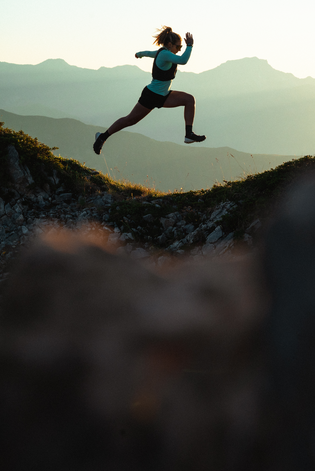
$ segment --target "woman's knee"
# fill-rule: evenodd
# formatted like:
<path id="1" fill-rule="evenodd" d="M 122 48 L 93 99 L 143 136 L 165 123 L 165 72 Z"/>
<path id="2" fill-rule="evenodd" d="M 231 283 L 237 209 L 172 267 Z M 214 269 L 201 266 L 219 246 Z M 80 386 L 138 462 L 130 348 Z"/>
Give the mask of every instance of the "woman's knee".
<path id="1" fill-rule="evenodd" d="M 195 106 L 195 97 L 193 95 L 189 94 L 188 93 L 187 101 L 188 99 L 188 104 L 192 106 Z"/>
<path id="2" fill-rule="evenodd" d="M 186 93 L 185 92 L 183 99 L 184 97 L 183 102 L 184 106 L 193 107 L 195 106 L 195 99 L 193 95 Z"/>

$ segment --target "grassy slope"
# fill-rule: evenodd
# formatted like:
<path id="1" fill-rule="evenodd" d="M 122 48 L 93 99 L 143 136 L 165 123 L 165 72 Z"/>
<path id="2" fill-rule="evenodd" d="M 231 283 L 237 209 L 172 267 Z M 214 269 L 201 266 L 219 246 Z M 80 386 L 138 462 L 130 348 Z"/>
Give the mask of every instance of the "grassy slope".
<path id="1" fill-rule="evenodd" d="M 197 146 L 187 146 L 166 142 L 160 142 L 135 133 L 123 131 L 108 140 L 101 156 L 96 156 L 92 150 L 95 132 L 101 129 L 70 119 L 57 119 L 34 116 L 20 116 L 0 110 L 0 121 L 4 121 L 6 126 L 18 132 L 21 128 L 28 134 L 51 147 L 55 146 L 59 148 L 54 154 L 69 158 L 74 158 L 89 167 L 94 168 L 110 175 L 115 179 L 124 179 L 162 191 L 189 190 L 212 187 L 214 183 L 241 178 L 246 175 L 267 170 L 293 158 L 292 156 L 274 155 L 252 155 L 237 151 L 226 147 L 214 149 Z"/>
<path id="2" fill-rule="evenodd" d="M 7 198 L 5 191 L 11 185 L 6 169 L 6 147 L 10 144 L 15 146 L 22 160 L 29 168 L 35 180 L 35 185 L 41 186 L 45 181 L 45 177 L 42 171 L 42 164 L 48 174 L 52 174 L 53 169 L 56 169 L 63 184 L 66 189 L 78 195 L 84 195 L 101 191 L 110 191 L 115 197 L 115 203 L 112 209 L 113 220 L 121 221 L 124 214 L 133 215 L 141 221 L 142 213 L 145 209 L 145 205 L 140 204 L 143 196 L 150 200 L 155 198 L 164 199 L 167 204 L 163 205 L 160 216 L 167 214 L 175 205 L 178 210 L 190 208 L 192 218 L 197 217 L 197 212 L 206 212 L 219 203 L 227 200 L 242 203 L 234 212 L 224 217 L 222 221 L 223 229 L 228 232 L 233 231 L 240 236 L 256 216 L 262 218 L 267 216 L 276 198 L 286 186 L 292 182 L 302 170 L 308 170 L 315 166 L 315 158 L 308 156 L 285 163 L 272 170 L 248 176 L 240 180 L 232 181 L 227 181 L 222 184 L 218 184 L 207 190 L 203 189 L 196 191 L 169 193 L 165 194 L 152 191 L 145 187 L 118 182 L 102 174 L 95 175 L 93 171 L 74 160 L 54 156 L 50 148 L 20 131 L 16 132 L 0 126 L 0 197 Z"/>

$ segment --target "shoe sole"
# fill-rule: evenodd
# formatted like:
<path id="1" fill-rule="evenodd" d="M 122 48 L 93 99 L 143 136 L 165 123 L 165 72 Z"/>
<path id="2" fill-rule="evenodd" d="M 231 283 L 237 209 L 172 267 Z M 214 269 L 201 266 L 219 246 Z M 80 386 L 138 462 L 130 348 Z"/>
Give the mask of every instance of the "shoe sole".
<path id="1" fill-rule="evenodd" d="M 185 138 L 184 143 L 189 144 L 197 142 L 203 142 L 206 138 L 199 141 L 190 139 L 189 138 Z"/>

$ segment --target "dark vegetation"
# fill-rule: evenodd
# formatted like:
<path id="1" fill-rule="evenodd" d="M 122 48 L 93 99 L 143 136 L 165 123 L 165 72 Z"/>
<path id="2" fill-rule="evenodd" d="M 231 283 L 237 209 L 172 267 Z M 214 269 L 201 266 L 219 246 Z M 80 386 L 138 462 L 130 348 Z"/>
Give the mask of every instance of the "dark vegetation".
<path id="1" fill-rule="evenodd" d="M 10 183 L 8 173 L 6 170 L 6 149 L 8 145 L 13 145 L 16 149 L 23 164 L 27 165 L 33 177 L 35 186 L 41 186 L 46 183 L 43 170 L 51 176 L 56 170 L 64 187 L 78 195 L 91 194 L 101 191 L 107 191 L 116 193 L 124 197 L 128 197 L 133 193 L 140 196 L 144 191 L 141 187 L 131 186 L 117 182 L 95 170 L 90 169 L 73 159 L 67 159 L 60 157 L 56 157 L 52 152 L 57 147 L 51 148 L 26 134 L 22 131 L 16 132 L 10 129 L 2 127 L 4 123 L 0 123 L 0 183 L 3 195 L 4 188 L 10 188 Z"/>
<path id="2" fill-rule="evenodd" d="M 242 179 L 234 181 L 226 181 L 222 184 L 216 184 L 211 189 L 185 192 L 163 193 L 147 188 L 141 185 L 114 180 L 108 176 L 87 167 L 75 160 L 55 156 L 49 147 L 21 131 L 16 132 L 4 127 L 2 122 L 0 128 L 0 197 L 6 200 L 11 187 L 11 183 L 6 168 L 6 149 L 8 145 L 13 145 L 19 154 L 21 161 L 28 166 L 35 183 L 32 185 L 42 187 L 46 182 L 46 175 L 52 175 L 56 171 L 63 187 L 77 196 L 81 196 L 84 205 L 84 197 L 88 195 L 108 191 L 115 198 L 111 210 L 111 221 L 126 229 L 144 224 L 143 215 L 152 214 L 152 236 L 154 236 L 157 220 L 172 212 L 179 211 L 187 222 L 198 223 L 201 214 L 210 214 L 218 203 L 229 201 L 238 205 L 222 218 L 221 224 L 224 232 L 234 232 L 236 237 L 241 238 L 249 224 L 258 216 L 262 221 L 268 217 L 279 194 L 302 172 L 314 168 L 315 164 L 315 157 L 307 156 L 287 162 L 273 169 L 260 173 L 250 175 Z M 142 204 L 147 202 L 151 205 Z"/>

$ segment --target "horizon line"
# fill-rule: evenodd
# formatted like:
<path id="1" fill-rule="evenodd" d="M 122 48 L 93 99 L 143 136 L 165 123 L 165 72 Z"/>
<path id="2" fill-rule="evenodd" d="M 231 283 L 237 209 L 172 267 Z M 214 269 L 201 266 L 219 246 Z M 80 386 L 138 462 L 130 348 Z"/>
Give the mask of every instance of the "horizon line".
<path id="1" fill-rule="evenodd" d="M 87 70 L 98 71 L 102 69 L 114 69 L 120 67 L 134 67 L 146 73 L 151 73 L 151 70 L 145 70 L 142 68 L 135 64 L 118 64 L 114 66 L 110 67 L 104 66 L 97 68 L 84 67 L 73 64 L 71 64 L 64 59 L 60 57 L 52 58 L 52 57 L 37 63 L 25 63 L 27 62 L 20 63 L 4 61 L 0 60 L 0 64 L 7 64 L 21 66 L 32 66 L 36 67 L 50 61 L 60 61 L 66 64 L 70 67 L 74 67 L 80 69 Z M 237 62 L 245 60 L 257 60 L 261 62 L 265 62 L 273 69 L 279 72 L 286 74 L 291 74 L 296 78 L 300 80 L 310 79 L 315 79 L 315 78 L 310 75 L 304 77 L 300 77 L 296 76 L 293 72 L 286 72 L 282 70 L 274 68 L 268 61 L 268 59 L 262 59 L 257 56 L 248 56 L 243 58 L 233 59 L 229 59 L 210 69 L 206 69 L 202 71 L 198 72 L 180 70 L 178 71 L 182 73 L 199 75 L 217 69 L 217 68 L 230 62 Z"/>

